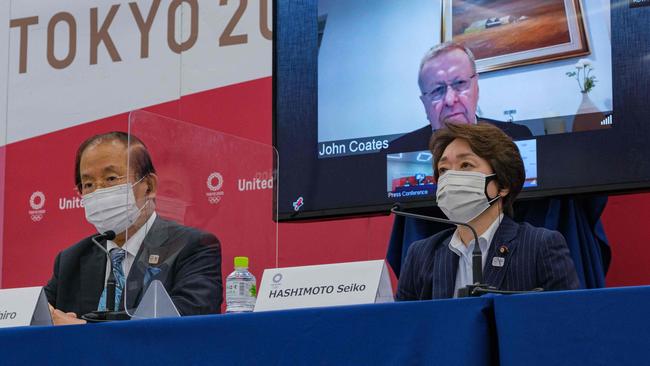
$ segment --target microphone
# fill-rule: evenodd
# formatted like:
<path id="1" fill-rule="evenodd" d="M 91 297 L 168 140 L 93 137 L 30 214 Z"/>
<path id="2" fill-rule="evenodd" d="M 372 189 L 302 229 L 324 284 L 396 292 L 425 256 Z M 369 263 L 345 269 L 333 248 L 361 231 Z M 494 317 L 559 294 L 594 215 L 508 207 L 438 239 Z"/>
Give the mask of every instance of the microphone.
<path id="1" fill-rule="evenodd" d="M 119 312 L 115 305 L 115 300 L 116 294 L 115 290 L 116 286 L 116 280 L 113 271 L 113 267 L 109 252 L 100 242 L 102 241 L 115 239 L 116 235 L 114 231 L 109 230 L 101 234 L 91 237 L 91 241 L 106 254 L 107 260 L 109 264 L 109 274 L 106 285 L 107 296 L 106 297 L 106 311 L 93 311 L 80 317 L 90 323 L 93 323 L 118 320 L 127 320 L 131 318 L 123 311 Z"/>
<path id="2" fill-rule="evenodd" d="M 94 235 L 96 236 L 91 237 L 91 241 L 98 247 L 108 255 L 110 256 L 110 254 L 105 247 L 100 244 L 100 241 L 108 240 L 112 240 L 115 239 L 116 235 L 114 231 L 110 230 L 102 234 Z"/>
<path id="3" fill-rule="evenodd" d="M 408 217 L 446 224 L 463 226 L 469 228 L 473 235 L 475 243 L 472 254 L 472 272 L 474 285 L 478 285 L 482 283 L 483 278 L 482 263 L 482 254 L 479 243 L 477 232 L 472 226 L 467 223 L 434 217 L 410 213 L 400 210 L 401 205 L 399 203 L 395 203 L 390 211 L 396 215 Z"/>
<path id="4" fill-rule="evenodd" d="M 109 240 L 113 240 L 116 236 L 114 231 L 109 230 L 105 233 L 93 236 L 91 240 L 96 246 L 106 253 L 108 264 L 109 262 L 109 275 L 106 284 L 107 293 L 106 300 L 106 307 L 108 311 L 116 311 L 119 310 L 115 308 L 115 296 L 116 280 L 113 271 L 113 266 L 112 261 L 110 257 L 110 253 L 104 246 L 100 244 L 100 241 Z"/>

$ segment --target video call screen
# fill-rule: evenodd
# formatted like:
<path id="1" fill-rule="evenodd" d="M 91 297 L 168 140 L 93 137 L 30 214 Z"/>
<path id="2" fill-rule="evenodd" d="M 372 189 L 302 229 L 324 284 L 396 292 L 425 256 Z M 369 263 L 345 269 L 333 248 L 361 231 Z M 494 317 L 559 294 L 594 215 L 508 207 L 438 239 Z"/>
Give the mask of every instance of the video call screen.
<path id="1" fill-rule="evenodd" d="M 530 198 L 572 193 L 616 192 L 648 186 L 650 172 L 629 168 L 619 175 L 607 174 L 617 170 L 615 154 L 635 151 L 635 142 L 648 135 L 650 129 L 635 118 L 642 110 L 630 110 L 625 94 L 635 99 L 634 88 L 621 82 L 626 78 L 648 80 L 647 68 L 631 69 L 623 63 L 643 60 L 643 49 L 618 51 L 649 32 L 645 29 L 629 32 L 637 18 L 641 25 L 644 14 L 627 7 L 612 7 L 609 0 L 580 1 L 574 0 L 458 0 L 397 2 L 389 0 L 361 1 L 324 0 L 275 5 L 274 80 L 274 139 L 280 156 L 279 211 L 283 220 L 388 211 L 395 201 L 414 207 L 436 205 L 432 155 L 427 147 L 431 129 L 422 100 L 418 77 L 422 58 L 431 47 L 450 40 L 471 48 L 476 60 L 479 96 L 476 111 L 477 120 L 487 120 L 520 132 L 511 136 L 521 152 L 527 174 L 521 198 Z"/>

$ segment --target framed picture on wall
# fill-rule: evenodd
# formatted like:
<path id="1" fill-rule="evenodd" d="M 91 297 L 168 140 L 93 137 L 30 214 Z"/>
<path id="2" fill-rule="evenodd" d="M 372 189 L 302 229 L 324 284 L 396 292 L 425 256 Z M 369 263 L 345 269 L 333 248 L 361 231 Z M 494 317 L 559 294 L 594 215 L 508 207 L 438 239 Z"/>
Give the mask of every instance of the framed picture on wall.
<path id="1" fill-rule="evenodd" d="M 470 48 L 475 55 L 478 72 L 491 71 L 573 57 L 586 55 L 590 52 L 580 0 L 443 0 L 442 38 L 444 42 L 453 40 Z"/>

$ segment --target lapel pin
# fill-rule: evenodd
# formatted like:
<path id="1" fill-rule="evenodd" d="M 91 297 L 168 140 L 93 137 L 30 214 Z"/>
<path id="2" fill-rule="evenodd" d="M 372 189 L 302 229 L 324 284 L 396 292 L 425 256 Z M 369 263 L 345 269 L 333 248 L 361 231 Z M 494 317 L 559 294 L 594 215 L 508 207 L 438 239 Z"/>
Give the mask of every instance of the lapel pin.
<path id="1" fill-rule="evenodd" d="M 148 263 L 151 264 L 158 264 L 159 260 L 159 255 L 158 255 L 153 254 L 149 256 Z"/>
<path id="2" fill-rule="evenodd" d="M 502 255 L 506 255 L 509 251 L 508 247 L 504 245 L 501 245 L 498 250 L 498 252 Z"/>
<path id="3" fill-rule="evenodd" d="M 492 266 L 497 267 L 503 267 L 505 262 L 505 258 L 501 257 L 493 257 L 492 264 Z"/>

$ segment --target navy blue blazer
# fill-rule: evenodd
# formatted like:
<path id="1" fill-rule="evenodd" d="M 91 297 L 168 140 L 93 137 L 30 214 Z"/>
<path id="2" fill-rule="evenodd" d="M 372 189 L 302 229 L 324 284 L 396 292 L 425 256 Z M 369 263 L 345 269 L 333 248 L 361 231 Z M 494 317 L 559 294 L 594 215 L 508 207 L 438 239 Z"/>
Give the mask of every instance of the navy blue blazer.
<path id="1" fill-rule="evenodd" d="M 580 286 L 574 265 L 564 238 L 559 232 L 532 226 L 527 223 L 517 223 L 505 215 L 493 238 L 486 261 L 483 274 L 484 283 L 502 290 L 529 290 L 540 287 L 546 291 L 575 289 Z M 399 279 L 396 300 L 421 300 L 447 298 L 453 297 L 459 261 L 459 256 L 451 251 L 448 246 L 455 229 L 452 228 L 415 242 L 410 247 Z M 501 256 L 505 259 L 503 267 L 492 266 L 494 256 Z M 505 255 L 498 252 L 501 247 L 507 248 Z"/>

